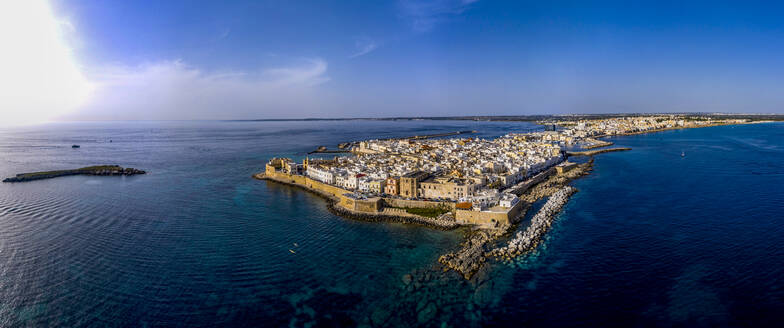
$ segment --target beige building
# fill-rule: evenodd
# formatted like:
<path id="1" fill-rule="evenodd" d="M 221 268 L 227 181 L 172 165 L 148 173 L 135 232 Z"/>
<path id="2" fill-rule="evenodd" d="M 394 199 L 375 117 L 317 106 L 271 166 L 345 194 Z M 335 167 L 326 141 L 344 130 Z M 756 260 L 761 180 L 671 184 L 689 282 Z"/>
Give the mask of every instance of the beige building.
<path id="1" fill-rule="evenodd" d="M 403 197 L 410 198 L 415 198 L 419 197 L 418 192 L 418 186 L 419 182 L 429 177 L 429 173 L 424 172 L 420 171 L 416 171 L 407 174 L 400 178 L 399 195 Z"/>
<path id="2" fill-rule="evenodd" d="M 477 187 L 475 184 L 467 182 L 463 180 L 437 178 L 432 180 L 419 183 L 420 187 L 421 197 L 428 198 L 438 198 L 456 200 L 473 195 Z"/>
<path id="3" fill-rule="evenodd" d="M 577 163 L 569 162 L 567 161 L 560 164 L 555 167 L 558 174 L 562 174 L 571 170 L 576 167 L 577 167 Z"/>
<path id="4" fill-rule="evenodd" d="M 408 177 L 400 177 L 400 186 L 399 195 L 408 198 L 417 198 L 417 183 L 416 179 Z"/>
<path id="5" fill-rule="evenodd" d="M 387 179 L 384 188 L 384 193 L 390 195 L 398 195 L 399 193 L 399 180 L 400 179 L 391 177 Z"/>
<path id="6" fill-rule="evenodd" d="M 385 181 L 383 180 L 374 180 L 369 182 L 369 191 L 371 192 L 380 194 L 380 193 L 384 192 L 385 188 Z"/>

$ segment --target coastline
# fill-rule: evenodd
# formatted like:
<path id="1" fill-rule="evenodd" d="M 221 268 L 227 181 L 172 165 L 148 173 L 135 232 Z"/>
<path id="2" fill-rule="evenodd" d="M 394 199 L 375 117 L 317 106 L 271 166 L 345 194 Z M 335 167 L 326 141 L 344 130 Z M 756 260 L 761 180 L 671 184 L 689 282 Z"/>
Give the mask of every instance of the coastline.
<path id="1" fill-rule="evenodd" d="M 338 205 L 340 201 L 333 196 L 322 191 L 299 184 L 271 177 L 263 173 L 258 173 L 251 176 L 256 180 L 270 181 L 301 189 L 312 193 L 321 197 L 327 201 L 327 207 L 328 211 L 335 215 L 354 220 L 370 222 L 391 222 L 417 225 L 440 230 L 452 230 L 461 226 L 455 222 L 435 219 L 413 215 L 393 215 L 386 213 L 380 213 L 362 212 L 350 210 Z"/>
<path id="2" fill-rule="evenodd" d="M 722 126 L 742 125 L 751 124 L 769 123 L 774 121 L 753 121 L 751 122 L 737 123 L 715 124 L 710 124 L 698 126 L 688 126 L 664 128 L 660 129 L 642 131 L 630 132 L 614 134 L 605 134 L 591 137 L 596 139 L 620 136 L 627 136 L 644 134 L 675 130 L 681 130 L 703 128 Z"/>
<path id="3" fill-rule="evenodd" d="M 632 148 L 626 147 L 619 147 L 617 148 L 609 148 L 593 150 L 583 151 L 568 151 L 566 152 L 568 156 L 593 156 L 597 154 L 605 153 L 610 152 L 627 151 L 632 150 Z"/>
<path id="4" fill-rule="evenodd" d="M 460 224 L 456 222 L 439 220 L 424 217 L 404 215 L 393 215 L 383 212 L 354 211 L 343 206 L 341 194 L 335 194 L 333 190 L 324 191 L 309 186 L 307 182 L 297 181 L 293 178 L 289 180 L 260 173 L 252 175 L 256 179 L 276 182 L 298 187 L 323 197 L 328 201 L 327 208 L 333 214 L 350 219 L 372 222 L 393 222 L 418 225 L 443 230 L 449 230 L 459 227 L 472 227 L 471 232 L 458 249 L 440 256 L 438 260 L 444 271 L 453 270 L 468 281 L 490 260 L 509 261 L 515 257 L 527 254 L 532 249 L 537 247 L 546 234 L 554 219 L 576 190 L 567 184 L 581 177 L 590 174 L 593 164 L 593 156 L 601 153 L 632 150 L 627 147 L 617 147 L 575 152 L 566 152 L 566 159 L 570 156 L 589 156 L 590 160 L 573 168 L 534 182 L 519 194 L 523 210 L 505 225 L 492 227 Z M 549 197 L 547 210 L 540 210 L 537 216 L 539 224 L 534 230 L 516 233 L 506 246 L 495 245 L 497 240 L 512 233 L 534 202 Z M 591 138 L 599 138 L 660 132 L 664 131 L 743 124 L 754 124 L 763 122 L 748 122 L 746 123 L 715 124 L 685 127 L 677 127 L 617 134 L 596 136 Z M 589 148 L 607 147 L 608 142 L 604 145 Z"/>

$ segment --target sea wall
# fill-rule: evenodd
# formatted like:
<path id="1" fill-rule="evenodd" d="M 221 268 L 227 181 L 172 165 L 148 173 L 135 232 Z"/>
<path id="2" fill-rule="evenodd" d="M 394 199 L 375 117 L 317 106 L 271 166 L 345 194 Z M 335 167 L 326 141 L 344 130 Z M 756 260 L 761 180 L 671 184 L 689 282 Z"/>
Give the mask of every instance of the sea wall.
<path id="1" fill-rule="evenodd" d="M 393 222 L 420 225 L 443 230 L 447 230 L 455 228 L 459 226 L 456 222 L 452 221 L 423 217 L 404 212 L 400 213 L 385 210 L 381 212 L 365 212 L 353 211 L 340 206 L 335 206 L 335 202 L 331 202 L 328 206 L 328 210 L 334 214 L 345 217 L 362 221 L 379 222 Z"/>
<path id="2" fill-rule="evenodd" d="M 455 210 L 455 218 L 458 223 L 478 225 L 489 228 L 497 228 L 510 225 L 515 217 L 517 217 L 523 207 L 523 202 L 518 202 L 507 212 L 481 211 L 465 210 Z"/>
<path id="3" fill-rule="evenodd" d="M 383 198 L 385 203 L 390 206 L 395 207 L 400 207 L 423 208 L 435 208 L 441 206 L 446 206 L 454 211 L 456 203 L 452 202 L 437 202 L 429 201 L 409 200 L 394 198 Z"/>
<path id="4" fill-rule="evenodd" d="M 509 188 L 504 191 L 506 192 L 513 193 L 519 196 L 521 194 L 527 191 L 528 189 L 544 180 L 556 172 L 555 167 L 551 167 L 529 179 L 519 183 L 516 185 Z"/>
<path id="5" fill-rule="evenodd" d="M 382 200 L 378 197 L 367 199 L 355 199 L 349 197 L 341 196 L 339 203 L 343 207 L 352 210 L 362 212 L 377 212 L 381 211 L 383 204 Z"/>
<path id="6" fill-rule="evenodd" d="M 383 205 L 380 199 L 359 200 L 359 206 L 356 205 L 358 201 L 342 195 L 350 192 L 344 189 L 328 185 L 303 176 L 291 175 L 284 173 L 274 171 L 269 174 L 264 173 L 256 174 L 253 177 L 260 180 L 269 180 L 301 188 L 322 196 L 328 200 L 328 210 L 334 214 L 353 219 L 365 221 L 392 222 L 396 222 L 421 225 L 439 229 L 452 229 L 459 226 L 454 220 L 448 220 L 441 218 L 431 218 L 420 216 L 405 212 L 386 211 L 390 208 L 382 208 Z M 347 205 L 352 206 L 348 208 L 343 207 Z"/>
<path id="7" fill-rule="evenodd" d="M 302 186 L 330 196 L 339 199 L 346 193 L 351 193 L 350 191 L 314 180 L 306 176 L 298 175 L 291 175 L 286 173 L 273 170 L 272 172 L 267 171 L 263 174 L 268 178 L 269 178 L 279 182 L 285 182 Z"/>
<path id="8" fill-rule="evenodd" d="M 586 151 L 571 152 L 567 152 L 567 155 L 572 156 L 591 156 L 602 153 L 611 152 L 622 151 L 626 151 L 631 150 L 631 148 L 625 147 L 622 147 L 618 148 L 612 148 L 596 150 Z"/>

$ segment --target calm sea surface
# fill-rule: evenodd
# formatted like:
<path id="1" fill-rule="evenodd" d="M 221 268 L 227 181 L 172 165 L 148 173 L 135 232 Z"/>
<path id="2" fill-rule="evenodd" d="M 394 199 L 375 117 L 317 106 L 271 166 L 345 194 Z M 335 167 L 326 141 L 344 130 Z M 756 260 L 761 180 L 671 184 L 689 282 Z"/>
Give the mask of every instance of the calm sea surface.
<path id="1" fill-rule="evenodd" d="M 325 208 L 325 201 L 299 189 L 250 179 L 271 156 L 287 156 L 298 160 L 317 146 L 377 137 L 403 136 L 473 129 L 483 138 L 539 129 L 530 123 L 451 121 L 331 121 L 323 122 L 136 122 L 62 123 L 0 130 L 0 178 L 23 172 L 81 167 L 96 164 L 116 164 L 148 170 L 148 175 L 129 177 L 97 177 L 77 176 L 15 184 L 0 184 L 0 326 L 348 326 L 352 325 L 547 326 L 771 326 L 784 319 L 784 124 L 778 123 L 683 130 L 612 138 L 616 145 L 633 147 L 633 151 L 597 155 L 594 173 L 573 183 L 580 190 L 568 203 L 546 241 L 535 254 L 513 263 L 493 263 L 470 281 L 436 270 L 438 256 L 459 246 L 464 231 L 438 231 L 422 227 L 353 221 L 332 215 Z M 409 273 L 414 281 L 408 285 L 402 280 Z"/>

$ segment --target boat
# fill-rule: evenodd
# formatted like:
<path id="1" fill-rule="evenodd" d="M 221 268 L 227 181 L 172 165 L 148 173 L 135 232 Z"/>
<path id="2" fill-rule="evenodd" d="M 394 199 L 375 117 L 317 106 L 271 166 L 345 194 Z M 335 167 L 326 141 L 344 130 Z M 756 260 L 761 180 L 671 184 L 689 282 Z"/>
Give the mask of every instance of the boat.
<path id="1" fill-rule="evenodd" d="M 72 148 L 80 148 L 80 145 L 75 145 L 77 144 L 73 145 L 72 144 Z"/>

